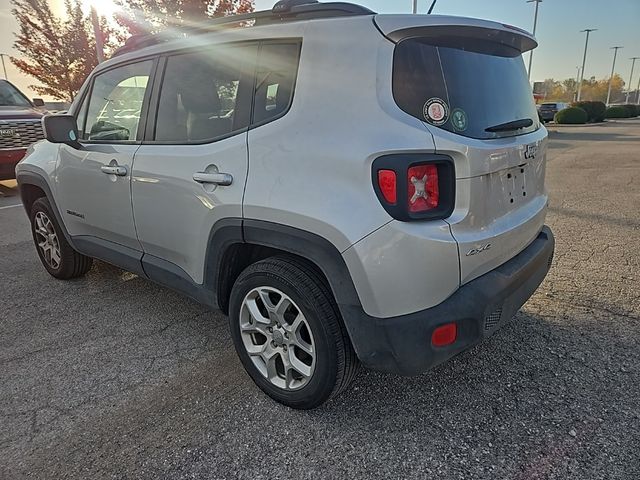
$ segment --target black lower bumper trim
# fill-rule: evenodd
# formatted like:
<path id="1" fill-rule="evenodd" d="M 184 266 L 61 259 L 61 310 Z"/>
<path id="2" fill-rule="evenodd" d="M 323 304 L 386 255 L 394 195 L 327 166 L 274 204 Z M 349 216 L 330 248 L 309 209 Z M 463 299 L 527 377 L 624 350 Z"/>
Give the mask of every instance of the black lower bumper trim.
<path id="1" fill-rule="evenodd" d="M 366 315 L 360 306 L 340 306 L 359 360 L 368 368 L 405 375 L 419 374 L 467 349 L 493 333 L 512 317 L 541 284 L 550 268 L 555 246 L 553 234 L 548 227 L 544 227 L 540 234 L 526 249 L 504 264 L 463 286 L 444 302 L 426 310 L 398 317 L 381 319 Z M 431 336 L 434 328 L 449 322 L 457 322 L 458 332 L 456 341 L 450 346 L 438 348 L 431 345 Z"/>

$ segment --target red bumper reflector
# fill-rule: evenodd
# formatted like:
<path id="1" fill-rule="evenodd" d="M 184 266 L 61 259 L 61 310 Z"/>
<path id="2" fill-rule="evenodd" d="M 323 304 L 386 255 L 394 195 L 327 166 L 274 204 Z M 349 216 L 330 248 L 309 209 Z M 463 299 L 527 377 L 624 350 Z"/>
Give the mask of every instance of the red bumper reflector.
<path id="1" fill-rule="evenodd" d="M 448 323 L 438 327 L 433 331 L 431 341 L 433 346 L 440 347 L 446 346 L 454 343 L 457 337 L 457 327 L 456 323 Z"/>

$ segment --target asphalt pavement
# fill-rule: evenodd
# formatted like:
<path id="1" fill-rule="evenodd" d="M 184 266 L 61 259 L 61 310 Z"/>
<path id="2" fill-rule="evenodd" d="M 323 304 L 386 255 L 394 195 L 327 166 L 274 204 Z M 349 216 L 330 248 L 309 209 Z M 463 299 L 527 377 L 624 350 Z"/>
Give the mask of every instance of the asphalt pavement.
<path id="1" fill-rule="evenodd" d="M 581 479 L 639 479 L 640 471 L 640 120 L 627 120 L 596 127 L 552 130 L 547 175 L 551 198 L 548 222 L 556 234 L 557 250 L 552 271 L 539 290 L 514 319 L 488 341 L 419 377 L 405 378 L 363 370 L 350 391 L 309 413 L 291 410 L 271 401 L 253 385 L 235 354 L 225 318 L 173 292 L 98 261 L 85 278 L 67 282 L 53 280 L 41 266 L 31 241 L 26 214 L 19 204 L 15 182 L 0 182 L 0 479 L 87 479 L 296 478 Z"/>

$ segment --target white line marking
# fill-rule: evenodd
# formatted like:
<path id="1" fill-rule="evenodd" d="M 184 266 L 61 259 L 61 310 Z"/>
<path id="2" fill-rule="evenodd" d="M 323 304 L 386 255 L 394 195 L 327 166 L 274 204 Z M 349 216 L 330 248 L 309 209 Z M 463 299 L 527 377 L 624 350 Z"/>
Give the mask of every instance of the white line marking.
<path id="1" fill-rule="evenodd" d="M 4 206 L 0 207 L 0 210 L 8 209 L 11 208 L 20 207 L 23 205 L 21 204 L 18 204 L 14 205 Z"/>

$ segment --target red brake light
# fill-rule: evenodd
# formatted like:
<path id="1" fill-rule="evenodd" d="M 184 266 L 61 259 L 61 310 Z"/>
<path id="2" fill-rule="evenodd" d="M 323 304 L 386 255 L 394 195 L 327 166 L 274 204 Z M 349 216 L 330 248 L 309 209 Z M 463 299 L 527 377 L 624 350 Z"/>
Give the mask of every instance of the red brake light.
<path id="1" fill-rule="evenodd" d="M 384 198 L 388 203 L 392 204 L 396 204 L 397 200 L 397 194 L 396 173 L 392 170 L 383 169 L 378 171 L 378 183 L 382 194 Z"/>
<path id="2" fill-rule="evenodd" d="M 407 199 L 409 211 L 413 213 L 419 212 L 423 212 L 437 208 L 439 204 L 439 191 L 438 170 L 435 165 L 423 165 L 413 166 L 409 168 L 407 173 L 408 189 L 408 197 Z"/>
<path id="3" fill-rule="evenodd" d="M 457 337 L 457 327 L 456 323 L 447 323 L 449 324 L 442 325 L 438 327 L 433 331 L 431 341 L 433 346 L 440 347 L 446 346 L 454 343 Z"/>

